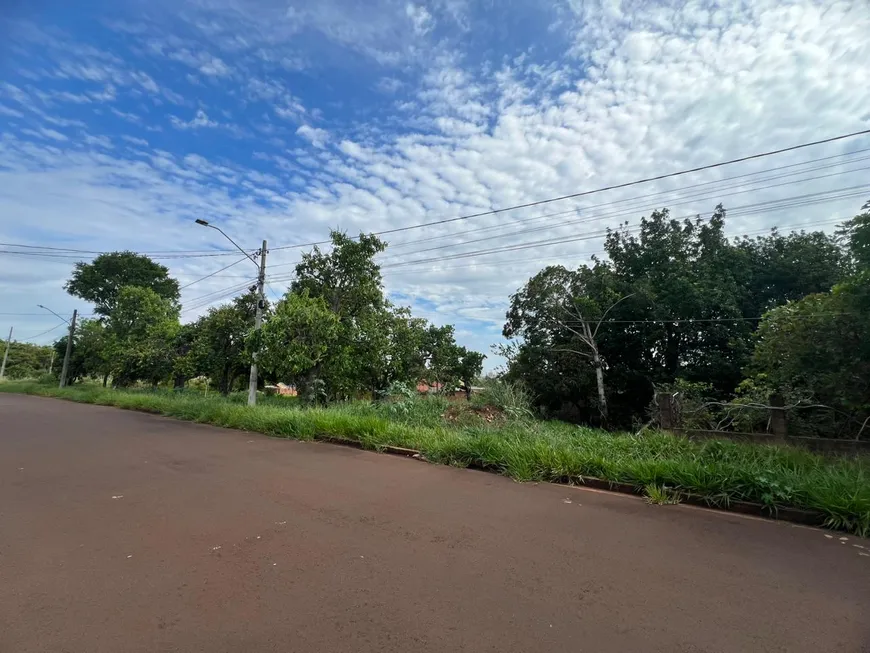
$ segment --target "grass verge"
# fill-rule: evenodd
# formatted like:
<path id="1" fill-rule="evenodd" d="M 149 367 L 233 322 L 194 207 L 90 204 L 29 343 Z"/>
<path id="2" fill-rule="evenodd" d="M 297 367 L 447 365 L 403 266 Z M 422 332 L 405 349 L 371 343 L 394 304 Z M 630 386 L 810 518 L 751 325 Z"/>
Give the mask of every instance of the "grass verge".
<path id="1" fill-rule="evenodd" d="M 491 469 L 520 481 L 541 481 L 582 484 L 585 476 L 631 485 L 638 489 L 667 487 L 675 495 L 686 493 L 702 497 L 709 505 L 725 507 L 734 500 L 765 504 L 773 511 L 787 507 L 817 511 L 824 515 L 826 526 L 870 537 L 870 462 L 867 458 L 835 459 L 792 448 L 723 441 L 695 442 L 665 433 L 615 434 L 561 423 L 514 420 L 491 425 L 474 422 L 464 425 L 446 423 L 441 419 L 445 403 L 426 399 L 405 407 L 359 402 L 323 408 L 303 408 L 277 397 L 252 409 L 229 398 L 163 392 L 117 391 L 87 384 L 61 389 L 36 383 L 8 382 L 0 384 L 0 392 L 23 393 L 149 412 L 195 422 L 305 440 L 326 436 L 354 440 L 364 447 L 375 450 L 389 445 L 420 450 L 430 462 Z"/>

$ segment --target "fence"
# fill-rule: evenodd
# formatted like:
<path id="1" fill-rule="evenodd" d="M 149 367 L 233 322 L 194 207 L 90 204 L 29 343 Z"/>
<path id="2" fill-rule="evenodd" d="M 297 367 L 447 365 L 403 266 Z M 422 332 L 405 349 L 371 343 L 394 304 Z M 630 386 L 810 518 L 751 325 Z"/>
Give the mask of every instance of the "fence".
<path id="1" fill-rule="evenodd" d="M 800 434 L 801 429 L 790 428 L 789 412 L 796 407 L 787 407 L 779 395 L 771 395 L 769 405 L 761 406 L 751 406 L 753 410 L 766 412 L 766 420 L 768 432 L 745 432 L 723 429 L 708 429 L 687 427 L 684 423 L 684 411 L 679 394 L 657 393 L 655 399 L 658 412 L 658 423 L 662 429 L 694 439 L 726 439 L 764 444 L 783 444 L 800 447 L 818 452 L 845 455 L 870 454 L 870 440 L 812 437 L 795 434 L 796 429 Z M 858 432 L 859 436 L 865 431 L 864 427 L 870 421 L 869 417 Z"/>

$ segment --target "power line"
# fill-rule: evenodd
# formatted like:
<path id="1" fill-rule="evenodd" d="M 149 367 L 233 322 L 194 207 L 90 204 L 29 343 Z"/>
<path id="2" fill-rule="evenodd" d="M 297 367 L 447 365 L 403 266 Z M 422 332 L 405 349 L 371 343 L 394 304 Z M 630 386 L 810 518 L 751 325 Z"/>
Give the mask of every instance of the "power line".
<path id="1" fill-rule="evenodd" d="M 615 213 L 610 213 L 563 222 L 556 227 L 548 225 L 480 238 L 451 243 L 400 254 L 398 257 L 461 246 L 477 242 L 485 242 L 513 236 L 556 229 L 571 225 L 598 221 L 610 218 L 633 215 L 641 209 L 632 208 L 628 210 Z M 826 176 L 771 185 L 755 189 L 748 189 L 722 194 L 717 192 L 717 197 L 729 197 L 735 195 L 767 189 L 783 185 L 818 179 L 833 175 L 824 175 Z M 852 191 L 860 189 L 863 194 L 865 188 L 870 189 L 870 185 L 864 185 L 796 196 L 800 198 L 845 191 Z M 702 200 L 697 198 L 692 198 L 677 202 L 668 202 L 669 207 L 695 203 Z M 773 203 L 781 200 L 771 200 L 767 203 Z M 870 169 L 870 166 L 861 169 Z"/>
<path id="2" fill-rule="evenodd" d="M 484 267 L 496 267 L 502 265 L 509 265 L 514 266 L 521 263 L 543 263 L 553 261 L 564 257 L 565 255 L 554 254 L 543 258 L 539 257 L 523 259 L 513 259 L 483 263 L 477 262 L 463 265 L 439 267 L 438 272 L 443 271 Z M 760 234 L 775 229 L 792 229 L 802 227 L 818 226 L 841 223 L 845 218 L 837 218 L 828 220 L 788 225 L 781 225 L 741 234 L 747 236 Z M 406 274 L 410 272 L 425 271 L 426 267 L 414 271 L 404 267 L 400 270 L 388 269 L 382 273 L 384 276 L 394 274 Z M 580 252 L 572 253 L 570 257 L 581 257 L 606 254 L 606 251 L 600 250 L 592 252 Z"/>
<path id="3" fill-rule="evenodd" d="M 715 196 L 721 196 L 722 191 L 743 187 L 744 183 L 729 185 L 702 193 L 683 196 L 679 194 L 690 189 L 719 184 L 726 181 L 766 174 L 775 171 L 870 151 L 870 147 L 841 155 L 836 155 L 803 162 L 725 178 L 658 192 L 587 206 L 516 220 L 514 224 L 526 224 L 553 217 L 558 217 L 605 207 L 628 203 L 639 200 L 678 194 L 677 196 L 656 202 L 656 206 L 665 204 L 672 206 L 674 199 L 705 198 L 708 192 L 713 192 Z M 756 179 L 748 183 L 752 184 L 780 179 L 868 160 L 870 157 L 859 157 L 848 161 L 832 163 L 785 174 Z M 863 167 L 856 169 L 840 171 L 830 175 L 814 177 L 740 191 L 747 192 L 807 181 L 812 181 L 830 176 L 841 175 L 868 169 Z M 390 250 L 408 245 L 445 239 L 455 237 L 460 234 L 449 233 L 435 236 L 389 244 Z M 503 229 L 505 225 L 499 224 L 464 230 L 461 235 L 472 233 Z M 632 208 L 630 212 L 640 211 L 644 208 Z M 562 227 L 569 222 L 558 225 Z"/>
<path id="4" fill-rule="evenodd" d="M 609 231 L 588 232 L 578 235 L 565 236 L 491 248 L 409 261 L 403 261 L 381 265 L 382 269 L 397 267 L 418 263 L 426 263 L 491 254 L 526 249 L 537 246 L 547 246 L 605 237 Z M 865 190 L 855 191 L 854 189 L 862 189 L 866 186 L 859 186 L 839 190 L 835 192 L 846 190 L 851 192 L 831 198 L 820 199 L 809 203 L 809 204 L 860 196 L 864 196 Z M 815 197 L 826 193 L 813 193 L 798 197 L 806 198 Z M 783 200 L 773 200 L 768 202 L 758 203 L 754 206 L 768 205 Z M 799 202 L 786 207 L 777 208 L 792 208 L 803 205 Z M 696 216 L 693 214 L 673 219 L 689 219 Z M 629 233 L 634 233 L 640 228 L 636 226 L 629 229 Z M 737 217 L 747 214 L 738 213 Z M 735 211 L 729 214 L 734 217 Z M 792 203 L 794 198 L 788 198 Z"/>
<path id="5" fill-rule="evenodd" d="M 601 187 L 591 190 L 496 209 L 423 223 L 374 232 L 373 235 L 384 235 L 443 224 L 451 223 L 546 204 L 639 185 L 726 166 L 829 143 L 870 134 L 870 129 L 868 129 L 837 136 L 741 157 L 706 165 L 622 183 Z M 320 241 L 312 243 L 274 247 L 272 250 L 298 248 L 330 243 L 330 241 Z"/>
<path id="6" fill-rule="evenodd" d="M 216 271 L 202 277 L 179 288 L 179 290 L 183 290 L 195 284 L 205 280 L 214 276 L 221 272 L 226 270 L 248 259 L 246 257 L 238 260 Z"/>
<path id="7" fill-rule="evenodd" d="M 606 236 L 607 230 L 575 236 L 536 241 L 531 243 L 505 246 L 497 248 L 477 250 L 472 252 L 467 252 L 448 255 L 382 265 L 380 269 L 389 269 L 417 264 L 426 264 L 472 257 L 516 251 L 539 246 L 543 247 L 573 242 L 588 240 Z M 626 230 L 629 233 L 638 233 L 641 227 L 637 226 Z M 695 217 L 694 214 L 673 219 L 680 220 Z M 844 218 L 839 218 L 833 221 L 827 223 L 842 222 Z M 810 226 L 814 223 L 808 223 L 800 226 Z M 506 264 L 512 264 L 512 261 L 507 261 Z"/>
<path id="8" fill-rule="evenodd" d="M 20 342 L 25 342 L 39 338 L 50 333 L 63 326 L 67 326 L 62 322 L 43 332 L 36 335 L 21 339 Z"/>

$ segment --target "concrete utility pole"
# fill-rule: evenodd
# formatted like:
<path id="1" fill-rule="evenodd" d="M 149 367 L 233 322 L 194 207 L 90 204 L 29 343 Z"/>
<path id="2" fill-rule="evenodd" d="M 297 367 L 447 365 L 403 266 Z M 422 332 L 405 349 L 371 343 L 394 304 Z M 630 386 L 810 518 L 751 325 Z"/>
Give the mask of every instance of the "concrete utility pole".
<path id="1" fill-rule="evenodd" d="M 71 356 L 72 346 L 75 330 L 77 315 L 77 310 L 74 310 L 70 324 L 67 344 L 60 378 L 59 387 L 63 388 L 66 384 L 69 365 L 69 361 Z"/>
<path id="2" fill-rule="evenodd" d="M 255 322 L 255 331 L 259 331 L 261 327 L 263 310 L 265 303 L 264 287 L 265 285 L 265 274 L 267 247 L 267 241 L 263 239 L 260 255 L 260 260 L 257 287 L 257 300 Z M 254 351 L 252 355 L 252 362 L 250 371 L 249 386 L 248 405 L 252 406 L 256 405 L 256 397 L 258 380 L 257 351 Z"/>
<path id="3" fill-rule="evenodd" d="M 263 240 L 260 252 L 260 259 L 259 263 L 245 250 L 220 228 L 202 219 L 196 219 L 194 223 L 214 229 L 219 232 L 250 260 L 258 267 L 257 287 L 257 302 L 255 318 L 255 332 L 261 328 L 262 320 L 262 313 L 265 306 L 265 297 L 264 293 L 267 246 L 267 241 Z M 249 383 L 248 406 L 256 406 L 256 394 L 258 377 L 257 358 L 257 352 L 253 352 Z"/>
<path id="4" fill-rule="evenodd" d="M 2 363 L 0 366 L 0 379 L 4 378 L 8 355 L 11 343 L 11 340 L 13 331 L 13 327 L 10 327 L 9 336 L 8 336 L 4 355 Z"/>

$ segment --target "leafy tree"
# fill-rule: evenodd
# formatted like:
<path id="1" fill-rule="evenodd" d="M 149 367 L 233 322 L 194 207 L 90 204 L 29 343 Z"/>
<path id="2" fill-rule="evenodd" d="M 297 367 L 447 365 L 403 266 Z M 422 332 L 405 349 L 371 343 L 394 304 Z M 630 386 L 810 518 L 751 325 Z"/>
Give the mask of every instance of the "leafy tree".
<path id="1" fill-rule="evenodd" d="M 810 294 L 827 292 L 846 275 L 849 269 L 848 257 L 838 238 L 819 232 L 802 232 L 783 235 L 774 228 L 770 234 L 752 239 L 743 238 L 736 243 L 738 254 L 743 256 L 741 266 L 747 283 L 744 287 L 743 310 L 747 315 L 761 316 L 769 309 L 789 301 L 796 301 Z"/>
<path id="2" fill-rule="evenodd" d="M 534 392 L 542 409 L 574 420 L 593 421 L 592 408 L 606 416 L 605 405 L 610 403 L 616 425 L 628 426 L 634 418 L 643 418 L 656 385 L 676 383 L 677 379 L 709 385 L 711 394 L 718 399 L 729 399 L 743 378 L 743 370 L 751 360 L 755 319 L 770 308 L 830 288 L 850 265 L 836 239 L 818 233 L 783 236 L 775 232 L 760 238 L 729 241 L 724 232 L 726 213 L 720 205 L 708 220 L 673 220 L 665 209 L 642 219 L 638 229 L 623 228 L 610 232 L 604 244 L 609 260 L 596 260 L 573 271 L 560 267 L 548 268 L 537 274 L 511 300 L 503 335 L 518 340 L 509 351 L 508 379 L 522 382 Z"/>
<path id="3" fill-rule="evenodd" d="M 322 298 L 330 310 L 344 322 L 363 313 L 383 307 L 385 303 L 381 281 L 380 269 L 373 259 L 377 254 L 385 250 L 386 244 L 375 236 L 362 234 L 355 240 L 342 233 L 333 231 L 331 237 L 333 249 L 329 252 L 323 252 L 317 247 L 310 253 L 304 254 L 301 261 L 296 267 L 296 277 L 291 286 L 291 290 L 296 293 L 307 291 L 311 298 Z"/>
<path id="4" fill-rule="evenodd" d="M 149 257 L 129 251 L 100 254 L 91 263 L 81 262 L 76 263 L 72 275 L 63 287 L 67 292 L 94 304 L 96 313 L 102 316 L 107 316 L 114 310 L 119 294 L 123 288 L 131 286 L 150 289 L 158 296 L 172 303 L 177 303 L 180 295 L 178 282 L 170 277 L 167 268 L 153 261 Z"/>
<path id="5" fill-rule="evenodd" d="M 184 366 L 179 372 L 187 376 L 202 375 L 208 376 L 215 384 L 218 390 L 225 395 L 231 391 L 237 379 L 247 374 L 251 361 L 246 342 L 254 325 L 257 296 L 253 293 L 247 293 L 228 304 L 209 309 L 208 313 L 191 326 L 187 350 L 179 364 Z M 180 346 L 184 348 L 186 343 L 180 342 Z"/>
<path id="6" fill-rule="evenodd" d="M 807 402 L 815 402 L 830 406 L 847 418 L 840 420 L 840 430 L 860 433 L 870 414 L 870 213 L 863 213 L 846 222 L 838 234 L 850 258 L 851 273 L 829 292 L 813 294 L 770 311 L 760 325 L 750 368 L 753 388 L 764 388 L 766 392 L 787 392 Z"/>
<path id="7" fill-rule="evenodd" d="M 304 291 L 299 293 L 289 292 L 277 304 L 271 317 L 262 327 L 259 334 L 259 363 L 278 379 L 297 381 L 303 391 L 320 377 L 320 371 L 327 354 L 335 343 L 339 332 L 339 320 L 337 315 L 329 309 L 323 297 L 312 297 Z"/>
<path id="8" fill-rule="evenodd" d="M 177 305 L 148 288 L 128 286 L 121 289 L 107 318 L 106 327 L 111 344 L 108 349 L 108 355 L 112 363 L 115 385 L 123 387 L 137 380 L 145 380 L 156 386 L 159 381 L 168 377 L 173 369 L 175 350 L 174 344 L 179 328 Z"/>
<path id="9" fill-rule="evenodd" d="M 482 372 L 483 362 L 487 356 L 478 352 L 468 350 L 464 347 L 459 346 L 458 349 L 458 364 L 455 373 L 456 377 L 460 380 L 463 386 L 467 399 L 470 399 L 472 385 Z"/>

